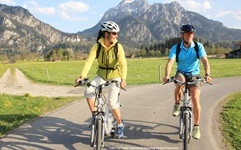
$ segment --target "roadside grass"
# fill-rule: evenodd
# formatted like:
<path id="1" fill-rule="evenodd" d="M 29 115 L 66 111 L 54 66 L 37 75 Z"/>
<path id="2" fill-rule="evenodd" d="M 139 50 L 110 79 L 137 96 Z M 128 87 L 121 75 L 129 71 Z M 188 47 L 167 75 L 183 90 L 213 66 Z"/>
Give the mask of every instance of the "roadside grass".
<path id="1" fill-rule="evenodd" d="M 9 67 L 7 64 L 0 64 L 0 79 L 1 77 L 6 71 Z"/>
<path id="2" fill-rule="evenodd" d="M 16 96 L 4 94 L 0 95 L 0 137 L 2 136 L 9 131 L 10 131 L 31 120 L 45 114 L 54 110 L 70 103 L 78 99 L 75 97 L 57 97 L 53 98 L 41 97 L 34 97 L 27 93 L 25 95 L 21 96 Z"/>
<path id="3" fill-rule="evenodd" d="M 222 114 L 221 112 L 222 120 L 222 127 L 221 129 L 224 136 L 227 141 L 226 144 L 228 147 L 228 149 L 233 149 L 240 150 L 241 148 L 241 112 L 241 92 L 238 92 L 227 97 L 226 99 L 228 102 L 224 105 L 223 110 Z"/>

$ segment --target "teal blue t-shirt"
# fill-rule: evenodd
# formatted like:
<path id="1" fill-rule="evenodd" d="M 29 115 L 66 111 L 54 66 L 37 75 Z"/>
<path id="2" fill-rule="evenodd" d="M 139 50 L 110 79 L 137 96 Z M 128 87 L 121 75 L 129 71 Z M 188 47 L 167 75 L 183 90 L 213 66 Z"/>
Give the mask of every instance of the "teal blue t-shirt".
<path id="1" fill-rule="evenodd" d="M 184 46 L 182 40 L 180 47 L 180 52 L 178 56 L 177 69 L 179 71 L 183 73 L 191 73 L 192 75 L 196 75 L 200 74 L 200 62 L 198 58 L 197 60 L 197 55 L 195 50 L 194 47 L 195 46 L 194 42 L 192 42 L 190 47 L 187 50 Z M 207 55 L 203 46 L 201 43 L 197 42 L 199 50 L 199 58 L 202 58 L 203 56 L 207 56 Z M 176 50 L 177 44 L 171 48 L 169 56 L 170 59 L 176 59 Z"/>

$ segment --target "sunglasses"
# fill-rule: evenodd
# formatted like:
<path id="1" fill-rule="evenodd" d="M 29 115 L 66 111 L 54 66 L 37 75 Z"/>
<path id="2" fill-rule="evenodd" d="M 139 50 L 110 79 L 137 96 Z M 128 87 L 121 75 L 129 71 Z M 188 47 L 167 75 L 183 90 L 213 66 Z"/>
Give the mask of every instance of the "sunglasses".
<path id="1" fill-rule="evenodd" d="M 118 33 L 116 32 L 111 32 L 112 35 L 118 35 Z"/>

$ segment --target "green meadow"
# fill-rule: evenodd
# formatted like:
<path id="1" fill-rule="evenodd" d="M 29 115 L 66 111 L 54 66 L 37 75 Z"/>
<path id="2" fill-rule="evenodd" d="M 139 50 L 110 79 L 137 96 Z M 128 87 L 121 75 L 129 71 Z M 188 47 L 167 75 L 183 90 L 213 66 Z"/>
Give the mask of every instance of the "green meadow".
<path id="1" fill-rule="evenodd" d="M 51 62 L 42 62 L 20 63 L 4 65 L 0 65 L 1 70 L 0 75 L 1 76 L 7 68 L 18 68 L 30 79 L 35 82 L 47 83 L 47 84 L 70 85 L 74 85 L 74 80 L 80 76 L 80 73 L 84 65 L 84 60 L 77 61 L 73 61 Z M 158 83 L 162 82 L 162 79 L 165 71 L 165 67 L 167 60 L 166 58 L 151 58 L 147 59 L 128 59 L 128 65 L 127 84 L 130 85 Z M 237 76 L 241 76 L 241 59 L 209 59 L 210 64 L 211 68 L 211 76 L 214 78 L 228 77 Z M 91 79 L 95 77 L 98 66 L 96 62 L 94 62 L 88 76 Z M 172 70 L 172 75 L 174 75 L 176 68 L 175 63 Z M 204 75 L 203 68 L 201 63 L 201 75 Z"/>
<path id="2" fill-rule="evenodd" d="M 33 97 L 30 95 L 26 93 L 26 94 L 22 96 L 18 96 L 3 94 L 0 95 L 0 137 L 2 136 L 9 131 L 10 131 L 29 121 L 42 115 L 57 109 L 74 101 L 78 98 L 74 97 L 57 97 L 53 98 L 41 97 Z"/>
<path id="3" fill-rule="evenodd" d="M 32 119 L 63 106 L 76 100 L 78 98 L 72 97 L 46 98 L 47 97 L 33 97 L 27 93 L 23 96 L 15 96 L 4 94 L 0 95 L 0 137 L 9 131 Z M 84 65 L 84 60 L 80 60 L 78 61 L 46 62 L 26 62 L 11 64 L 0 64 L 0 76 L 2 76 L 7 69 L 10 68 L 13 74 L 15 68 L 20 69 L 32 82 L 60 85 L 66 85 L 73 86 L 75 85 L 74 80 L 78 78 Z M 167 58 L 151 58 L 147 59 L 127 59 L 128 66 L 127 83 L 129 85 L 149 84 L 162 83 L 162 79 L 164 75 Z M 230 102 L 225 105 L 224 110 L 222 114 L 223 124 L 222 132 L 231 148 L 236 149 L 241 149 L 240 142 L 241 144 L 241 132 L 239 127 L 241 126 L 240 108 L 241 104 L 240 101 L 241 91 L 239 93 L 229 96 Z M 211 67 L 211 74 L 212 78 L 219 78 L 226 77 L 241 76 L 241 59 L 208 59 Z M 91 79 L 95 77 L 98 66 L 95 61 L 87 77 Z M 173 76 L 175 73 L 176 67 L 174 63 L 172 71 Z M 204 75 L 203 68 L 201 63 L 201 75 Z"/>

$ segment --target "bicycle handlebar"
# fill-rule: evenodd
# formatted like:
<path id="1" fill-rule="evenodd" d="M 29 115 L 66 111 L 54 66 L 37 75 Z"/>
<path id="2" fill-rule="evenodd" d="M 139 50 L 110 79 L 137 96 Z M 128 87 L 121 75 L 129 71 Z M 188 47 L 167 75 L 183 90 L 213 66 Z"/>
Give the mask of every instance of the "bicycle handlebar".
<path id="1" fill-rule="evenodd" d="M 80 81 L 79 82 L 79 83 L 75 85 L 75 87 L 79 86 L 83 86 L 83 85 L 87 84 L 88 87 L 91 86 L 95 88 L 97 88 L 101 86 L 107 86 L 113 83 L 115 83 L 118 88 L 119 86 L 122 90 L 127 91 L 125 90 L 127 89 L 120 87 L 119 83 L 118 85 L 119 81 L 115 80 L 106 81 L 106 82 L 97 86 L 93 85 L 89 82 L 87 82 L 88 80 L 88 78 L 86 78 Z"/>
<path id="2" fill-rule="evenodd" d="M 212 83 L 206 82 L 207 81 L 203 78 L 199 76 L 197 77 L 195 77 L 197 78 L 191 81 L 187 81 L 187 85 L 188 84 L 194 84 L 199 81 L 204 82 L 202 83 L 206 83 L 212 85 Z M 167 82 L 166 82 L 162 84 L 165 85 L 167 83 L 173 82 L 176 83 L 185 84 L 186 82 L 186 81 L 182 82 L 184 81 L 180 81 L 175 78 L 175 76 L 173 76 L 169 78 Z"/>

